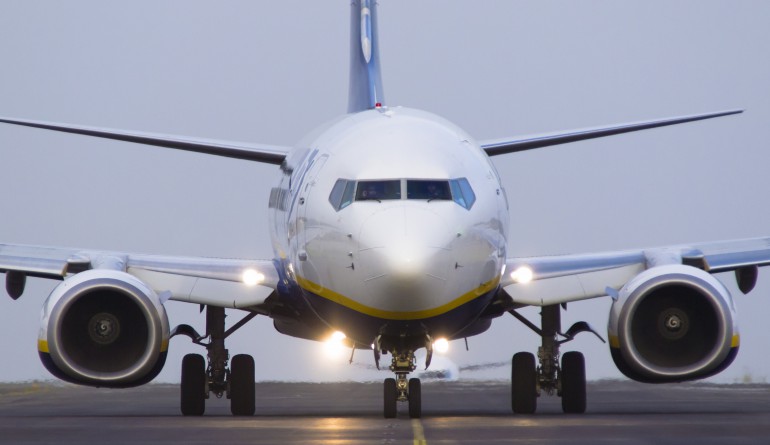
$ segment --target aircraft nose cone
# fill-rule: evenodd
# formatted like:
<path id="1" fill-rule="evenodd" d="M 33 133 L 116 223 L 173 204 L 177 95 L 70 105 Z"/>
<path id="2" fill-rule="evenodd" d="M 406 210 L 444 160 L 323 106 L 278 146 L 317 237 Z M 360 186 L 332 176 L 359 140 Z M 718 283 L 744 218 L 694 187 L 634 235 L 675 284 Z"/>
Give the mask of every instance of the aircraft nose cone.
<path id="1" fill-rule="evenodd" d="M 382 271 L 390 274 L 392 278 L 404 281 L 413 281 L 419 279 L 425 272 L 425 268 L 430 265 L 434 249 L 427 248 L 415 243 L 403 242 L 399 242 L 376 252 L 376 256 L 381 260 Z"/>
<path id="2" fill-rule="evenodd" d="M 359 253 L 365 286 L 371 297 L 376 298 L 396 307 L 408 307 L 415 311 L 423 308 L 429 300 L 440 298 L 444 291 L 449 272 L 452 239 L 450 227 L 445 219 L 430 209 L 404 206 L 384 209 L 370 216 L 365 222 L 360 234 Z"/>

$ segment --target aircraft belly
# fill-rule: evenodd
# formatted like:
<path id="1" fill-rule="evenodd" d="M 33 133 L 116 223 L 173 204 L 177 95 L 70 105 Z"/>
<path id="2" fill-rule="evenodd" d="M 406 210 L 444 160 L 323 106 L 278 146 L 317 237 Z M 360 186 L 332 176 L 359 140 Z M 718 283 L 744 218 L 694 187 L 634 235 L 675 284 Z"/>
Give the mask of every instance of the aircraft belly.
<path id="1" fill-rule="evenodd" d="M 414 313 L 401 313 L 393 311 L 373 311 L 367 308 L 354 307 L 346 302 L 335 301 L 302 286 L 305 299 L 312 307 L 315 313 L 333 330 L 341 330 L 350 338 L 354 339 L 365 347 L 378 335 L 384 332 L 411 335 L 422 335 L 427 333 L 435 337 L 452 337 L 476 321 L 478 317 L 488 305 L 497 290 L 496 282 L 494 286 L 443 312 L 420 318 L 411 318 Z"/>

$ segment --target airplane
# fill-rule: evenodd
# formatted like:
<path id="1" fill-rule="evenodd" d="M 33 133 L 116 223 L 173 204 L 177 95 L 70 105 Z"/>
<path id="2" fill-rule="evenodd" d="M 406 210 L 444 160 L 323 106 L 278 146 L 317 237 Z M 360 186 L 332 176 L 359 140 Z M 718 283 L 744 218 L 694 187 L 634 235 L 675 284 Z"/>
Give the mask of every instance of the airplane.
<path id="1" fill-rule="evenodd" d="M 15 299 L 23 295 L 27 276 L 61 280 L 44 305 L 38 348 L 43 365 L 54 375 L 69 382 L 100 387 L 131 387 L 150 382 L 163 367 L 170 339 L 181 334 L 206 348 L 207 356 L 192 354 L 183 357 L 180 409 L 184 415 L 203 415 L 209 394 L 230 398 L 233 415 L 253 415 L 255 362 L 243 353 L 230 358 L 225 338 L 258 315 L 271 317 L 279 333 L 318 341 L 335 336 L 352 348 L 372 351 L 376 367 L 386 355 L 395 376 L 383 382 L 383 414 L 395 418 L 399 401 L 407 404 L 410 418 L 422 416 L 420 379 L 408 377 L 419 367 L 414 353 L 425 348 L 425 367 L 429 368 L 436 340 L 468 338 L 486 331 L 493 320 L 509 313 L 542 337 L 538 355 L 523 351 L 512 358 L 511 403 L 513 413 L 533 413 L 540 393 L 560 395 L 565 413 L 580 413 L 586 410 L 585 359 L 580 352 L 560 353 L 560 346 L 582 332 L 596 332 L 584 322 L 562 330 L 561 312 L 566 304 L 590 298 L 611 298 L 609 343 L 616 366 L 629 378 L 650 383 L 700 379 L 717 373 L 732 363 L 740 343 L 732 295 L 712 273 L 733 271 L 741 291 L 748 294 L 757 282 L 758 268 L 770 262 L 770 239 L 765 238 L 549 257 L 523 258 L 508 254 L 509 202 L 492 158 L 522 151 L 741 113 L 733 110 L 585 129 L 477 142 L 463 130 L 434 114 L 388 104 L 382 91 L 376 2 L 356 0 L 351 6 L 349 113 L 306 136 L 295 148 L 198 139 L 1 117 L 0 122 L 277 165 L 282 178 L 269 194 L 270 228 L 275 257 L 265 260 L 165 256 L 42 246 L 0 244 L 0 271 L 5 272 L 7 293 Z M 203 335 L 187 325 L 169 326 L 164 305 L 169 299 L 205 306 L 207 325 Z M 516 311 L 526 305 L 543 308 L 538 326 Z M 225 330 L 225 308 L 241 310 L 245 318 Z"/>

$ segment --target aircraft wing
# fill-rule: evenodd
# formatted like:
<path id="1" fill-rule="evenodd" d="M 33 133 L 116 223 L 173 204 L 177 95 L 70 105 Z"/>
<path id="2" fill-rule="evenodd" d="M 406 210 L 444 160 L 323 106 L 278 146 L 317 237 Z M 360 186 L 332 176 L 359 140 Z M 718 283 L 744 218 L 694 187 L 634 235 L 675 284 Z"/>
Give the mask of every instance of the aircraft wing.
<path id="1" fill-rule="evenodd" d="M 572 130 L 560 132 L 483 141 L 479 143 L 489 156 L 494 156 L 579 141 L 621 134 L 631 132 L 702 120 L 742 113 L 744 110 L 728 110 L 710 113 L 675 117 L 656 120 L 619 124 L 607 126 Z"/>
<path id="2" fill-rule="evenodd" d="M 207 154 L 280 165 L 290 151 L 289 147 L 262 145 L 240 142 L 223 141 L 139 132 L 112 129 L 32 120 L 28 120 L 0 117 L 0 122 L 10 124 L 89 136 L 162 147 Z"/>
<path id="3" fill-rule="evenodd" d="M 152 288 L 161 298 L 222 307 L 243 308 L 262 304 L 268 296 L 272 294 L 279 281 L 278 275 L 272 260 L 253 260 L 151 255 L 26 245 L 0 244 L 0 273 L 6 273 L 6 285 L 10 294 L 13 281 L 24 280 L 25 276 L 59 279 L 87 270 L 103 268 L 123 271 L 135 276 Z"/>
<path id="4" fill-rule="evenodd" d="M 746 293 L 751 290 L 756 279 L 755 267 L 770 265 L 770 237 L 696 244 L 602 253 L 507 259 L 505 271 L 500 285 L 516 304 L 542 306 L 593 298 L 613 294 L 627 282 L 645 269 L 664 264 L 683 264 L 696 267 L 711 273 L 735 271 L 741 290 Z M 751 284 L 741 285 L 741 280 L 748 280 Z"/>

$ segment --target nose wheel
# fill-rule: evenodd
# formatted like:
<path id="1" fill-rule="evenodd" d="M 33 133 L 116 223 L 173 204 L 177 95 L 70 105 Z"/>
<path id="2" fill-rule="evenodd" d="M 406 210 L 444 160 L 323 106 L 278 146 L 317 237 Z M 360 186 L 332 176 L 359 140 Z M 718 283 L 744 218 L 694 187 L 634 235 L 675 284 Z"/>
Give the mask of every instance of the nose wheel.
<path id="1" fill-rule="evenodd" d="M 393 352 L 393 357 L 390 369 L 396 373 L 396 378 L 388 378 L 384 380 L 384 408 L 383 412 L 385 418 L 395 418 L 397 415 L 397 408 L 398 402 L 408 402 L 409 418 L 421 418 L 421 381 L 417 378 L 407 379 L 408 374 L 416 369 L 414 353 L 412 350 L 406 353 L 401 353 Z"/>
<path id="2" fill-rule="evenodd" d="M 395 378 L 386 378 L 384 381 L 384 418 L 395 418 L 397 414 L 397 410 L 398 392 Z"/>
<path id="3" fill-rule="evenodd" d="M 421 381 L 417 378 L 411 378 L 408 385 L 409 389 L 408 396 L 409 410 L 409 414 L 410 418 L 421 418 Z"/>

